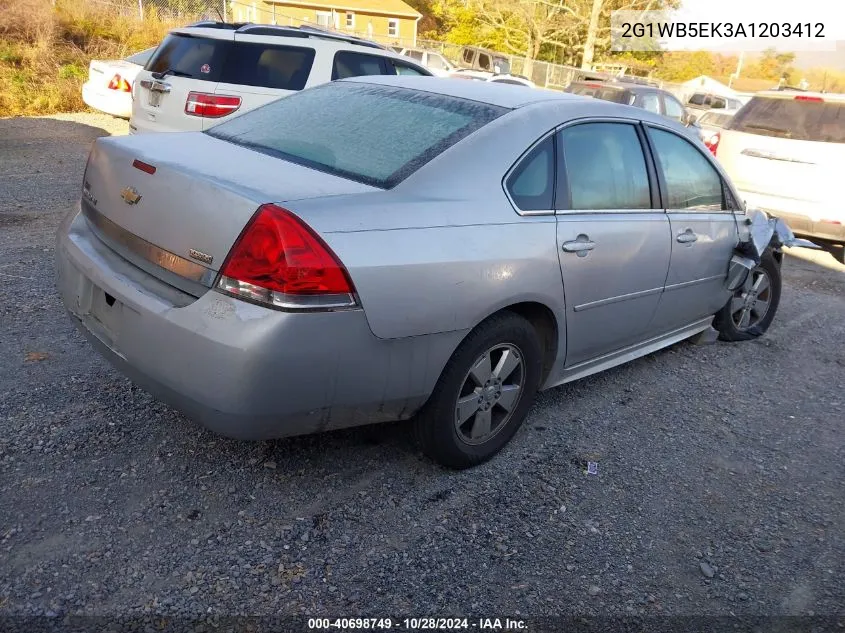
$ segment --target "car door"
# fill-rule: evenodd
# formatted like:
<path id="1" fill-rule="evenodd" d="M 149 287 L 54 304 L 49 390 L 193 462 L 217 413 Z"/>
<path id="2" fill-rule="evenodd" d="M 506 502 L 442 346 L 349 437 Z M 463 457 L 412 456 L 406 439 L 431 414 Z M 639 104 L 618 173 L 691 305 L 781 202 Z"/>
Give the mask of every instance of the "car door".
<path id="1" fill-rule="evenodd" d="M 664 211 L 659 207 L 654 167 L 643 147 L 643 131 L 636 121 L 620 119 L 578 121 L 558 131 L 559 183 L 556 207 L 558 251 L 565 296 L 567 344 L 566 366 L 570 367 L 627 347 L 648 337 L 669 266 L 671 247 L 670 227 Z"/>
<path id="2" fill-rule="evenodd" d="M 724 285 L 730 259 L 738 242 L 738 227 L 730 194 L 719 173 L 704 150 L 674 131 L 649 124 L 646 128 L 654 157 L 663 201 L 671 228 L 671 260 L 664 290 L 655 322 L 656 328 L 666 331 L 681 327 L 713 314 L 723 306 L 730 296 Z"/>

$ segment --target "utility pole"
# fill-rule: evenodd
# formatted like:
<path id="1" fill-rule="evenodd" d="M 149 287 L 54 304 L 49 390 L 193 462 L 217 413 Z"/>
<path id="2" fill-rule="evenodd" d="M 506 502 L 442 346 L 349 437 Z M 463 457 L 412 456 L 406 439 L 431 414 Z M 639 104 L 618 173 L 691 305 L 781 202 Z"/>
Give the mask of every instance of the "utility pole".
<path id="1" fill-rule="evenodd" d="M 744 51 L 740 51 L 739 57 L 736 70 L 729 78 L 729 82 L 728 87 L 730 88 L 734 80 L 739 78 L 741 71 L 743 63 L 744 55 Z"/>
<path id="2" fill-rule="evenodd" d="M 144 17 L 142 0 L 138 0 L 139 18 L 142 21 Z"/>

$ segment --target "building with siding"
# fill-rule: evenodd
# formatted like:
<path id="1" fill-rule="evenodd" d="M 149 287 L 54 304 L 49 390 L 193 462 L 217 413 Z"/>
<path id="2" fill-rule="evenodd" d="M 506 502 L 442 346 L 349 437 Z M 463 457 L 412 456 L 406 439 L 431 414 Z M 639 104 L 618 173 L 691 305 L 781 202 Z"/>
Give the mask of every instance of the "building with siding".
<path id="1" fill-rule="evenodd" d="M 262 23 L 290 26 L 311 25 L 371 39 L 387 45 L 402 46 L 412 46 L 416 44 L 418 23 L 423 15 L 401 0 L 249 0 L 233 0 L 231 4 L 232 21 Z"/>

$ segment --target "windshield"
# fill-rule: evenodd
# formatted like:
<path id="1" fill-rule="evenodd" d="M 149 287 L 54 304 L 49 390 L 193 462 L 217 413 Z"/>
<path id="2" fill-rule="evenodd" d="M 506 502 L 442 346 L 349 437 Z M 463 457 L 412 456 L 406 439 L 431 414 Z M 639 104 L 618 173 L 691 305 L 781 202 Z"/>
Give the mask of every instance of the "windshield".
<path id="1" fill-rule="evenodd" d="M 816 100 L 753 97 L 749 103 L 736 114 L 728 128 L 733 130 L 760 135 L 809 141 L 845 143 L 845 103 Z"/>
<path id="2" fill-rule="evenodd" d="M 351 82 L 335 82 L 316 87 L 276 101 L 206 131 L 211 136 L 302 165 L 383 188 L 394 186 L 463 138 L 505 113 L 507 109 L 487 104 L 427 92 Z"/>

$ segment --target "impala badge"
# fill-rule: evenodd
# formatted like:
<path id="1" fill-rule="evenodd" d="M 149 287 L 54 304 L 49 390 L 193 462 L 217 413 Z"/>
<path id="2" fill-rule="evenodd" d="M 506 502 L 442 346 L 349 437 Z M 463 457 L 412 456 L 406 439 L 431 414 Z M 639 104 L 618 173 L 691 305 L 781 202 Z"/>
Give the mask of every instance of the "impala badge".
<path id="1" fill-rule="evenodd" d="M 194 249 L 189 249 L 189 253 L 190 257 L 194 259 L 210 265 L 213 260 L 212 256 Z"/>
<path id="2" fill-rule="evenodd" d="M 121 196 L 126 203 L 130 205 L 136 204 L 140 201 L 142 197 L 134 187 L 127 187 L 121 192 Z"/>

